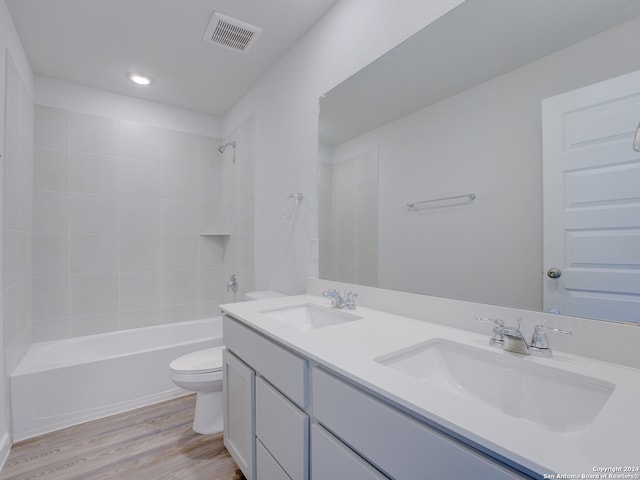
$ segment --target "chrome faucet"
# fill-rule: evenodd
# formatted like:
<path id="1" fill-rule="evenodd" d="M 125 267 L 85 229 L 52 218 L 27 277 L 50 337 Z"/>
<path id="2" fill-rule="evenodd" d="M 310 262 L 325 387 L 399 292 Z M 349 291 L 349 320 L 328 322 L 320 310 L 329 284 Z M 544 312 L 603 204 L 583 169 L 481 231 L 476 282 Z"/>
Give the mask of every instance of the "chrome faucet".
<path id="1" fill-rule="evenodd" d="M 572 335 L 571 331 L 554 328 L 550 328 L 541 324 L 536 325 L 532 336 L 531 343 L 527 342 L 521 330 L 521 318 L 516 319 L 518 323 L 517 327 L 505 327 L 504 322 L 500 319 L 494 319 L 483 317 L 476 317 L 476 321 L 487 322 L 491 322 L 494 326 L 492 336 L 490 339 L 490 345 L 498 347 L 506 351 L 527 355 L 533 355 L 547 357 L 551 357 L 552 353 L 546 333 L 554 333 L 564 335 Z"/>
<path id="2" fill-rule="evenodd" d="M 350 291 L 346 293 L 345 298 L 345 308 L 352 310 L 356 308 L 355 300 L 359 297 L 359 294 L 355 292 Z"/>
<path id="3" fill-rule="evenodd" d="M 335 289 L 328 289 L 322 293 L 323 296 L 328 298 L 331 300 L 333 308 L 344 309 L 348 309 L 352 310 L 356 308 L 355 299 L 360 295 L 352 291 L 346 292 L 345 289 L 344 297 Z"/>
<path id="4" fill-rule="evenodd" d="M 494 326 L 491 338 L 489 344 L 503 349 L 504 343 L 504 338 L 503 334 L 505 325 L 503 319 L 496 319 L 485 317 L 475 317 L 475 320 L 479 322 L 491 322 Z"/>
<path id="5" fill-rule="evenodd" d="M 530 350 L 534 354 L 546 357 L 552 357 L 552 351 L 549 345 L 549 341 L 546 332 L 554 333 L 562 335 L 572 335 L 571 331 L 554 328 L 550 328 L 541 324 L 535 326 L 531 341 Z"/>
<path id="6" fill-rule="evenodd" d="M 503 336 L 504 340 L 503 349 L 507 351 L 528 355 L 530 354 L 530 349 L 521 331 L 521 318 L 517 318 L 518 326 L 516 327 L 506 327 L 503 331 Z"/>

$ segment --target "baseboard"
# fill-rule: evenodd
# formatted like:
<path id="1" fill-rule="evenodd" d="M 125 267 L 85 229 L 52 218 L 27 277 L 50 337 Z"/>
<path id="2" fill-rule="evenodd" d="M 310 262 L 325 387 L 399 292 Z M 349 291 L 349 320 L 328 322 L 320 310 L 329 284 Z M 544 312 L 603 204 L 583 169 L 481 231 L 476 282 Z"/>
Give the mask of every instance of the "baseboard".
<path id="1" fill-rule="evenodd" d="M 0 471 L 2 470 L 10 452 L 11 444 L 11 439 L 8 433 L 5 433 L 0 441 Z"/>

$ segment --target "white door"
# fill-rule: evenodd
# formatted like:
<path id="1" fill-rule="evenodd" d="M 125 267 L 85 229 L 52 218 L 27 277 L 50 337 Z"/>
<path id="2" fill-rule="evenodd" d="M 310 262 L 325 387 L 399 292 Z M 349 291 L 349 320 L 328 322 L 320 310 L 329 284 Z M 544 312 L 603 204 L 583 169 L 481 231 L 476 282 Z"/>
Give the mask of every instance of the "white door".
<path id="1" fill-rule="evenodd" d="M 544 230 L 543 237 L 544 259 L 543 302 L 545 311 L 623 322 L 640 323 L 640 153 L 633 149 L 633 139 L 640 120 L 640 71 L 638 71 L 544 100 L 542 104 L 543 136 L 543 200 Z M 554 279 L 554 271 L 562 274 Z"/>

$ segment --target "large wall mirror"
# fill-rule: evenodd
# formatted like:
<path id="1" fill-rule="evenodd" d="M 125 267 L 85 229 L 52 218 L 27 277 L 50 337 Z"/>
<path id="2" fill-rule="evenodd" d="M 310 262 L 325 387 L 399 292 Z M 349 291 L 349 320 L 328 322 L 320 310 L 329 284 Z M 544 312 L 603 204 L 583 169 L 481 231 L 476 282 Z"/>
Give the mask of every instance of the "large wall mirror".
<path id="1" fill-rule="evenodd" d="M 543 259 L 543 199 L 541 102 L 545 99 L 640 69 L 640 1 L 630 0 L 467 0 L 320 98 L 320 140 L 319 157 L 320 277 L 324 279 L 541 311 L 547 275 Z M 578 315 L 609 320 L 605 314 L 582 311 Z M 640 245 L 634 276 L 640 275 Z"/>

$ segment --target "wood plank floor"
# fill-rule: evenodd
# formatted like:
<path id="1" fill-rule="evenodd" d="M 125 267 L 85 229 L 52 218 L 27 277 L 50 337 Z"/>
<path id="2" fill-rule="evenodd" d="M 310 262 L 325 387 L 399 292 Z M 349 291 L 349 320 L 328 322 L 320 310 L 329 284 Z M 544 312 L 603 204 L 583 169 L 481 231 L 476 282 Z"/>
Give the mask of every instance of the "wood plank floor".
<path id="1" fill-rule="evenodd" d="M 0 472 L 0 480 L 25 480 L 30 479 L 75 480 L 244 480 L 244 477 L 224 447 L 222 434 L 202 435 L 195 433 L 191 428 L 195 403 L 195 394 L 79 425 L 14 444 L 4 468 Z"/>

